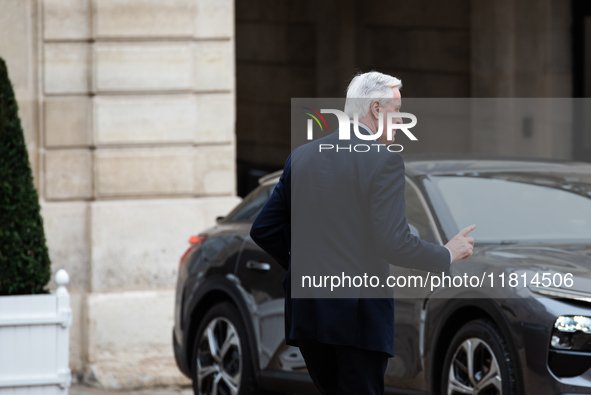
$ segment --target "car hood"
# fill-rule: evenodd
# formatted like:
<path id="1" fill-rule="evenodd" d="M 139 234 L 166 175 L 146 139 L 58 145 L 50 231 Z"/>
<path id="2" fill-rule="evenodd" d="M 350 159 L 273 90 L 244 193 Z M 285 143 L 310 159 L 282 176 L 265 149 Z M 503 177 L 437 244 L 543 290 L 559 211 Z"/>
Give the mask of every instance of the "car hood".
<path id="1" fill-rule="evenodd" d="M 591 243 L 566 244 L 527 244 L 475 247 L 473 256 L 469 260 L 465 260 L 467 265 L 471 260 L 474 268 L 485 271 L 524 272 L 537 273 L 564 274 L 571 273 L 575 280 L 573 285 L 570 289 L 587 292 L 591 292 Z"/>

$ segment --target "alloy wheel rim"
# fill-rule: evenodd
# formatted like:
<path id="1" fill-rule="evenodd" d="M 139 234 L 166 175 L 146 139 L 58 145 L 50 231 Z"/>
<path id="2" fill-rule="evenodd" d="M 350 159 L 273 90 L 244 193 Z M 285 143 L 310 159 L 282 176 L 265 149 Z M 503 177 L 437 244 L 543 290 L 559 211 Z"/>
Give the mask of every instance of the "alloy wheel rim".
<path id="1" fill-rule="evenodd" d="M 481 339 L 475 337 L 464 340 L 455 351 L 449 371 L 448 380 L 448 395 L 466 394 L 483 395 L 502 395 L 502 379 L 498 362 L 489 345 Z"/>
<path id="2" fill-rule="evenodd" d="M 235 326 L 228 320 L 222 317 L 216 317 L 208 324 L 200 338 L 197 355 L 197 380 L 198 390 L 200 395 L 237 395 L 240 389 L 240 385 L 242 370 L 242 356 L 240 340 Z"/>

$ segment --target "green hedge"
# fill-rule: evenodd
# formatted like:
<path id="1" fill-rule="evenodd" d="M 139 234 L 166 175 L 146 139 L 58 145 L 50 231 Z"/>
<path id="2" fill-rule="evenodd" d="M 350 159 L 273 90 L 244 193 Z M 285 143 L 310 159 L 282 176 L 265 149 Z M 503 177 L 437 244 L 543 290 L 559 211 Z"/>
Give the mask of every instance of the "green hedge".
<path id="1" fill-rule="evenodd" d="M 33 183 L 33 179 L 23 132 L 18 114 L 18 107 L 8 75 L 6 64 L 0 57 L 0 295 L 48 293 L 44 288 L 50 280 L 51 274 L 50 264 L 37 192 Z"/>

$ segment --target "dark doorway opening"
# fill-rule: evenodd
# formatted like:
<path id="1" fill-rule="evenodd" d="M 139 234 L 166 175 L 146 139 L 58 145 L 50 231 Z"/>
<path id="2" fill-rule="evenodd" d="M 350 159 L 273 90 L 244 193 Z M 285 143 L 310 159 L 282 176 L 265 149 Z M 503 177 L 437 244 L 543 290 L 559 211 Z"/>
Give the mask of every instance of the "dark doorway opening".
<path id="1" fill-rule="evenodd" d="M 591 162 L 591 1 L 585 0 L 573 0 L 573 81 L 574 104 L 573 156 L 575 160 Z"/>

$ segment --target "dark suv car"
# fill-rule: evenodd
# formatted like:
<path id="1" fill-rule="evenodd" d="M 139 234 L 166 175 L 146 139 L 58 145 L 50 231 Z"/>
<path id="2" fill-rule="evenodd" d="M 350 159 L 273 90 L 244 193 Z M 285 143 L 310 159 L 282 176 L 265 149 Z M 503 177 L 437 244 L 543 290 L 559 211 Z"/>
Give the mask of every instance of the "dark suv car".
<path id="1" fill-rule="evenodd" d="M 443 244 L 465 226 L 477 223 L 473 257 L 454 263 L 452 272 L 484 275 L 507 282 L 490 288 L 474 288 L 461 295 L 452 287 L 435 288 L 395 288 L 396 330 L 396 356 L 390 359 L 385 378 L 388 393 L 413 394 L 558 394 L 591 393 L 591 165 L 582 163 L 482 157 L 406 156 L 406 214 L 412 233 L 428 241 Z M 299 350 L 284 344 L 283 289 L 281 284 L 286 271 L 249 239 L 251 223 L 272 192 L 280 172 L 261 178 L 259 186 L 215 226 L 191 238 L 189 248 L 181 259 L 178 276 L 173 337 L 175 355 L 179 368 L 194 381 L 195 394 L 249 394 L 260 389 L 294 393 L 316 393 Z M 419 271 L 391 266 L 392 275 L 416 275 Z M 537 282 L 530 281 L 536 273 L 540 276 Z"/>

